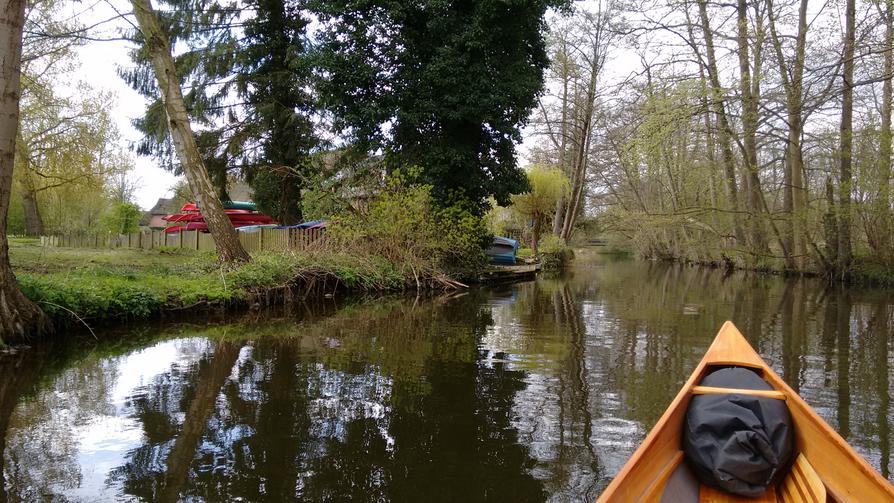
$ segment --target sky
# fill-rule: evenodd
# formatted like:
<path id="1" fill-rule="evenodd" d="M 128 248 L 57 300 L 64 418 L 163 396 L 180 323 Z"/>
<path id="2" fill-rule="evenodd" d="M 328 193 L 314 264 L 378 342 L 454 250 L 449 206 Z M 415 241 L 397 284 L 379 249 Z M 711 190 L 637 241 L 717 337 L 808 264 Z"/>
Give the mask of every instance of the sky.
<path id="1" fill-rule="evenodd" d="M 132 44 L 119 40 L 112 41 L 91 41 L 78 48 L 80 66 L 74 73 L 73 81 L 84 81 L 97 90 L 107 90 L 116 93 L 115 105 L 112 115 L 120 131 L 122 140 L 128 148 L 142 136 L 131 124 L 131 120 L 142 115 L 147 102 L 143 97 L 131 88 L 117 75 L 117 68 L 131 65 L 128 51 Z M 145 210 L 150 209 L 160 197 L 169 197 L 178 177 L 159 167 L 154 159 L 144 156 L 138 156 L 134 151 L 133 157 L 137 166 L 131 177 L 137 181 L 136 202 Z M 82 24 L 88 25 L 115 17 L 115 12 L 112 6 L 122 12 L 130 12 L 129 2 L 111 0 L 111 2 L 79 3 L 74 6 Z M 129 25 L 119 19 L 99 27 L 97 35 L 110 38 L 116 36 L 116 30 Z"/>
<path id="2" fill-rule="evenodd" d="M 142 137 L 130 122 L 143 114 L 148 101 L 129 86 L 117 73 L 118 68 L 132 66 L 128 53 L 133 44 L 122 40 L 89 41 L 78 49 L 80 65 L 75 71 L 71 82 L 61 84 L 74 90 L 78 81 L 87 82 L 93 89 L 110 91 L 115 94 L 115 105 L 112 114 L 121 134 L 122 146 L 129 148 Z M 77 18 L 82 25 L 89 26 L 100 24 L 93 31 L 93 37 L 107 39 L 119 37 L 122 29 L 131 29 L 130 21 L 116 17 L 118 13 L 129 13 L 132 9 L 128 0 L 90 0 L 85 3 L 69 3 L 70 15 Z M 137 204 L 145 210 L 150 209 L 160 197 L 170 197 L 174 186 L 180 178 L 159 167 L 155 159 L 132 152 L 136 167 L 130 178 L 136 182 L 135 197 Z M 527 151 L 538 140 L 531 136 L 532 129 L 524 134 L 525 141 L 519 147 L 519 162 L 524 166 L 527 162 Z M 629 65 L 623 64 L 622 73 L 629 72 Z M 583 2 L 578 8 L 586 6 L 587 2 Z"/>
<path id="3" fill-rule="evenodd" d="M 147 101 L 127 84 L 117 73 L 117 68 L 132 66 L 128 53 L 133 44 L 120 40 L 88 42 L 77 50 L 81 65 L 74 73 L 74 79 L 69 84 L 73 86 L 77 81 L 85 82 L 95 89 L 111 91 L 116 94 L 115 105 L 112 115 L 121 133 L 121 140 L 128 148 L 140 139 L 141 135 L 130 122 L 143 114 Z M 154 158 L 133 154 L 136 167 L 131 177 L 138 182 L 135 194 L 136 203 L 145 210 L 150 209 L 160 197 L 171 197 L 171 189 L 180 178 L 159 167 Z M 79 3 L 73 6 L 72 15 L 77 17 L 83 25 L 91 25 L 114 18 L 117 12 L 128 12 L 132 10 L 127 0 L 93 0 L 88 3 Z M 95 38 L 112 38 L 118 36 L 118 30 L 129 27 L 128 21 L 120 19 L 104 23 L 96 29 Z M 519 149 L 521 164 L 525 163 L 525 154 L 532 139 L 526 138 L 526 142 Z"/>

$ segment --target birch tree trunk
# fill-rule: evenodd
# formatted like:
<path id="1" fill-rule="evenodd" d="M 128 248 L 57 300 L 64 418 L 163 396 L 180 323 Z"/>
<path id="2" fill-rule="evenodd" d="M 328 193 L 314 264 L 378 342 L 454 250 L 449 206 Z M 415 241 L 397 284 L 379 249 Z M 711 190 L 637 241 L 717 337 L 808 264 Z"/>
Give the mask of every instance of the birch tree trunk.
<path id="1" fill-rule="evenodd" d="M 145 46 L 152 63 L 161 94 L 169 124 L 169 128 L 178 158 L 182 166 L 192 193 L 196 197 L 216 246 L 219 258 L 224 263 L 238 263 L 250 261 L 250 257 L 243 247 L 231 222 L 225 213 L 223 207 L 211 182 L 196 143 L 195 137 L 192 131 L 180 88 L 168 38 L 159 25 L 157 17 L 148 0 L 131 0 L 139 26 L 145 40 Z"/>
<path id="2" fill-rule="evenodd" d="M 46 335 L 53 330 L 46 314 L 22 293 L 10 265 L 7 237 L 7 216 L 10 203 L 15 159 L 19 114 L 22 38 L 26 0 L 3 0 L 4 9 L 0 13 L 0 344 L 24 340 L 29 337 Z"/>

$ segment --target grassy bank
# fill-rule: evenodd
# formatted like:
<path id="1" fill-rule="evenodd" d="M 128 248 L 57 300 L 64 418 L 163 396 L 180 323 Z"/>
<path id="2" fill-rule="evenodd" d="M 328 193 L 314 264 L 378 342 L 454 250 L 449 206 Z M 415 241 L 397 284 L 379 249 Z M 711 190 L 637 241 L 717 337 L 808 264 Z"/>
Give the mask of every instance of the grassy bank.
<path id="1" fill-rule="evenodd" d="M 104 250 L 45 248 L 32 241 L 14 240 L 10 247 L 11 262 L 24 292 L 58 322 L 130 318 L 145 318 L 164 312 L 184 311 L 189 309 L 242 306 L 275 302 L 287 295 L 346 289 L 354 291 L 397 291 L 412 285 L 416 279 L 407 277 L 388 260 L 327 251 L 281 254 L 268 253 L 255 256 L 253 262 L 234 270 L 221 268 L 214 255 L 178 250 Z"/>

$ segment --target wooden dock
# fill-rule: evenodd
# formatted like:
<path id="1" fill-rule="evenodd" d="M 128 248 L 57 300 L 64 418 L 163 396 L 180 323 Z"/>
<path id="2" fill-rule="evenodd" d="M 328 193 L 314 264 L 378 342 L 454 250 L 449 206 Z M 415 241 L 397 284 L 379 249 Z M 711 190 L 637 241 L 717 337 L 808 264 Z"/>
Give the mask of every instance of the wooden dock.
<path id="1" fill-rule="evenodd" d="M 534 277 L 541 268 L 541 263 L 534 263 L 532 264 L 522 264 L 510 266 L 508 265 L 493 265 L 481 274 L 479 280 L 483 283 L 489 283 L 515 281 Z"/>

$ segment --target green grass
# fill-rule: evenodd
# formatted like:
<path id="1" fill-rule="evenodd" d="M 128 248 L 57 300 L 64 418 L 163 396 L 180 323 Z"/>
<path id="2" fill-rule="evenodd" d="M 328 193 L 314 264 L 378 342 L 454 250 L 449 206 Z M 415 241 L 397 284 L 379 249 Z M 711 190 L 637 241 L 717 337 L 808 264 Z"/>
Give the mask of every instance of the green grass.
<path id="1" fill-rule="evenodd" d="M 264 253 L 254 256 L 252 262 L 236 269 L 222 269 L 213 254 L 178 250 L 101 250 L 40 247 L 38 243 L 17 239 L 10 243 L 11 262 L 24 292 L 50 315 L 59 320 L 75 319 L 74 313 L 82 319 L 145 318 L 164 311 L 172 311 L 199 305 L 220 306 L 246 303 L 258 294 L 280 287 L 314 283 L 321 280 L 353 290 L 374 291 L 400 290 L 409 282 L 392 263 L 381 259 L 326 252 L 295 254 Z"/>

